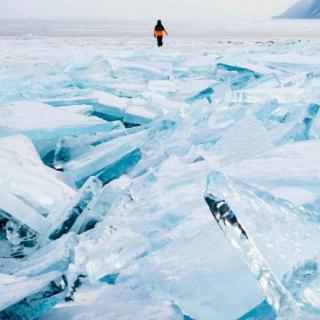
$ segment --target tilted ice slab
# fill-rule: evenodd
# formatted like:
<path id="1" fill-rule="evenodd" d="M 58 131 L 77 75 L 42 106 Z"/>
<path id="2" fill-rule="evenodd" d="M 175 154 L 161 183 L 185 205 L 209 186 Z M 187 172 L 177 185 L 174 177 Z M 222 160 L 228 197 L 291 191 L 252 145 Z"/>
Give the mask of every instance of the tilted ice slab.
<path id="1" fill-rule="evenodd" d="M 6 136 L 19 133 L 26 135 L 35 141 L 45 139 L 56 139 L 63 136 L 85 134 L 93 133 L 99 131 L 109 130 L 112 125 L 100 119 L 93 117 L 89 117 L 60 109 L 38 102 L 21 101 L 13 103 L 0 107 L 1 116 L 0 121 L 0 136 Z"/>
<path id="2" fill-rule="evenodd" d="M 76 158 L 85 153 L 89 151 L 91 148 L 128 134 L 128 130 L 126 130 L 122 122 L 113 122 L 114 126 L 114 129 L 106 132 L 98 132 L 94 134 L 81 136 L 69 136 L 59 139 L 56 146 L 55 151 L 53 162 L 53 166 L 57 169 L 61 169 L 61 165 L 66 162 L 70 161 L 71 159 Z"/>
<path id="3" fill-rule="evenodd" d="M 139 148 L 143 144 L 144 140 L 147 136 L 147 133 L 144 129 L 143 131 L 116 139 L 99 145 L 91 149 L 86 153 L 62 165 L 63 170 L 72 177 L 77 184 L 81 185 L 85 179 L 93 175 L 97 176 L 105 183 L 113 179 L 126 172 L 128 168 L 137 163 L 141 156 Z"/>
<path id="4" fill-rule="evenodd" d="M 99 193 L 102 187 L 102 182 L 98 178 L 94 177 L 90 177 L 84 184 L 82 187 L 65 209 L 60 212 L 51 212 L 47 219 L 50 221 L 50 227 L 46 231 L 46 232 L 43 236 L 43 241 L 46 242 L 47 241 L 47 237 L 51 240 L 55 240 L 67 233 L 73 228 L 75 232 L 80 231 L 74 229 L 74 225 L 90 204 Z M 80 224 L 79 228 L 82 226 Z"/>
<path id="5" fill-rule="evenodd" d="M 64 298 L 67 292 L 67 283 L 65 278 L 58 272 L 52 272 L 33 277 L 26 277 L 2 274 L 0 274 L 0 288 L 2 293 L 0 299 L 0 320 L 11 319 L 35 319 L 48 310 Z"/>
<path id="6" fill-rule="evenodd" d="M 226 201 L 236 216 L 249 237 L 254 243 L 260 253 L 264 258 L 275 276 L 281 281 L 287 272 L 291 271 L 299 262 L 309 259 L 318 254 L 318 248 L 315 240 L 318 236 L 318 226 L 305 211 L 299 209 L 287 202 L 276 198 L 266 192 L 238 181 L 233 180 L 217 172 L 214 176 L 215 178 L 210 181 L 210 192 L 215 196 Z M 292 225 L 292 229 L 287 227 Z"/>
<path id="7" fill-rule="evenodd" d="M 21 135 L 6 137 L 0 139 L 0 188 L 18 198 L 22 202 L 35 210 L 40 214 L 46 215 L 53 210 L 59 211 L 65 207 L 75 193 L 72 189 L 58 179 L 54 170 L 47 167 L 43 164 L 37 152 L 30 139 Z M 37 220 L 40 221 L 41 217 Z"/>
<path id="8" fill-rule="evenodd" d="M 95 113 L 99 116 L 108 120 L 121 120 L 127 124 L 131 124 L 140 125 L 145 124 L 153 120 L 161 115 L 155 108 L 151 109 L 143 105 L 135 105 L 134 101 L 131 99 L 116 96 L 106 92 L 100 91 L 94 91 L 93 94 L 97 99 L 97 103 L 94 104 Z"/>

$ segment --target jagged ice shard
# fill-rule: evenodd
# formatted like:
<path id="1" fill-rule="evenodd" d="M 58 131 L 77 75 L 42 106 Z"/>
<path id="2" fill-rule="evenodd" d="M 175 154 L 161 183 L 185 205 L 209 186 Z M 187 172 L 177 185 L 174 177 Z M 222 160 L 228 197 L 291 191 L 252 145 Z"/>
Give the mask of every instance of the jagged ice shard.
<path id="1" fill-rule="evenodd" d="M 319 267 L 320 151 L 320 60 L 318 56 L 320 44 L 317 40 L 265 38 L 258 40 L 212 40 L 212 36 L 197 40 L 183 38 L 183 45 L 175 38 L 163 48 L 149 48 L 143 38 L 113 37 L 111 32 L 105 37 L 68 37 L 78 22 L 69 27 L 65 37 L 29 36 L 8 38 L 0 36 L 2 59 L 0 70 L 0 319 L 76 319 L 216 320 L 233 320 L 318 319 L 320 314 Z M 106 22 L 97 22 L 100 31 Z M 90 35 L 91 21 L 85 27 Z"/>

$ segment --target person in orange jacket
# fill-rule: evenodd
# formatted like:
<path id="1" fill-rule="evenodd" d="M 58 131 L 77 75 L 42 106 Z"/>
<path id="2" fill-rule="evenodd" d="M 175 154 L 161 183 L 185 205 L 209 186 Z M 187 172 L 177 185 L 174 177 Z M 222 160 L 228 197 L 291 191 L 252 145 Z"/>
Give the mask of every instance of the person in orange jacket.
<path id="1" fill-rule="evenodd" d="M 158 47 L 164 46 L 163 45 L 163 38 L 164 34 L 168 35 L 167 31 L 166 30 L 162 24 L 161 20 L 158 20 L 156 27 L 155 25 L 154 33 L 154 37 L 158 38 L 157 39 Z"/>

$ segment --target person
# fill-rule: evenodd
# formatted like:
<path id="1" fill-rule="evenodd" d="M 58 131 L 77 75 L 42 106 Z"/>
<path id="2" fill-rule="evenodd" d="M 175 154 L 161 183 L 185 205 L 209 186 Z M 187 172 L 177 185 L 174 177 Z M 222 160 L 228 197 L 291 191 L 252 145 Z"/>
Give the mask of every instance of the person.
<path id="1" fill-rule="evenodd" d="M 162 24 L 161 20 L 158 20 L 156 27 L 155 25 L 154 33 L 154 37 L 158 38 L 157 39 L 158 47 L 164 46 L 163 45 L 163 38 L 164 34 L 168 35 L 167 31 L 166 30 Z"/>

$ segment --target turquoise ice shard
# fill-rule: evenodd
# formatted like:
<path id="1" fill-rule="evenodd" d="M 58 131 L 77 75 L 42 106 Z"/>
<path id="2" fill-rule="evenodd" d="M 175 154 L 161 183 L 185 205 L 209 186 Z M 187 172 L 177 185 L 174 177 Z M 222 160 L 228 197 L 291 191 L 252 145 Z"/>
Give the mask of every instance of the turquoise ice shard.
<path id="1" fill-rule="evenodd" d="M 294 125 L 277 143 L 279 145 L 285 143 L 287 143 L 293 141 L 301 141 L 308 140 L 310 136 L 310 131 L 313 125 L 314 119 L 316 118 L 320 108 L 320 106 L 316 104 L 310 104 L 307 108 L 306 113 L 303 118 Z"/>
<path id="2" fill-rule="evenodd" d="M 261 65 L 246 63 L 230 63 L 218 62 L 216 68 L 215 73 L 219 72 L 221 70 L 231 72 L 235 72 L 239 74 L 252 74 L 255 78 L 259 78 L 263 75 L 272 73 L 272 70 L 266 67 L 261 66 Z"/>
<path id="3" fill-rule="evenodd" d="M 206 99 L 210 104 L 212 101 L 212 96 L 214 93 L 215 92 L 213 88 L 211 87 L 209 87 L 201 91 L 195 95 L 187 99 L 186 102 L 190 104 L 198 100 Z"/>
<path id="4" fill-rule="evenodd" d="M 277 317 L 276 313 L 274 311 L 266 301 L 263 301 L 263 302 L 247 313 L 237 320 L 275 320 Z"/>
<path id="5" fill-rule="evenodd" d="M 55 240 L 59 238 L 70 231 L 76 222 L 78 218 L 82 215 L 84 211 L 97 195 L 102 187 L 102 183 L 98 178 L 94 177 L 90 177 L 86 182 L 81 188 L 78 193 L 64 211 L 58 212 L 53 212 L 47 217 L 50 222 L 50 226 L 43 237 L 45 242 L 47 237 L 51 240 Z"/>
<path id="6" fill-rule="evenodd" d="M 6 294 L 1 294 L 0 301 L 0 319 L 3 320 L 11 319 L 24 320 L 31 320 L 37 318 L 51 308 L 65 297 L 67 293 L 68 286 L 66 278 L 58 272 L 50 272 L 38 276 L 30 277 L 0 274 L 0 288 L 2 293 L 6 292 Z"/>

